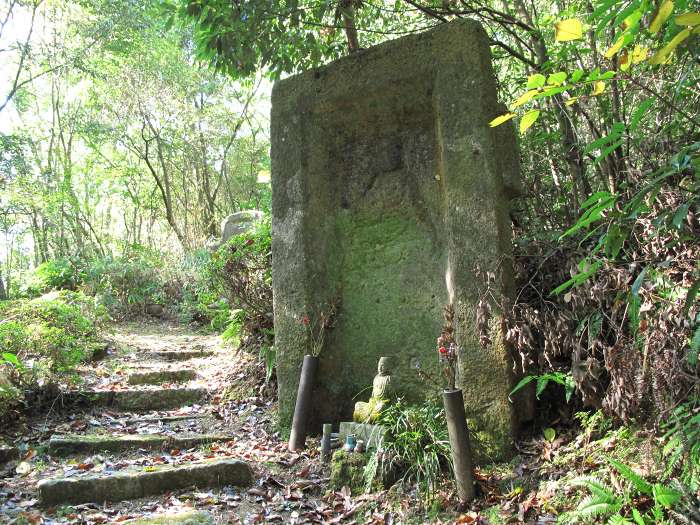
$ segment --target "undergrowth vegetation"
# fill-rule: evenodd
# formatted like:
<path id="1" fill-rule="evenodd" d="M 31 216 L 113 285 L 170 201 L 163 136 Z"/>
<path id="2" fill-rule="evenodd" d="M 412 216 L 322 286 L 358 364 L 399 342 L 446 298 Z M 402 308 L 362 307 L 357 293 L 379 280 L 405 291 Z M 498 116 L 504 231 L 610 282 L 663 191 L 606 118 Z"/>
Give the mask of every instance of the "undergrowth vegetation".
<path id="1" fill-rule="evenodd" d="M 96 303 L 95 299 L 82 293 L 64 290 L 51 292 L 34 299 L 0 302 L 0 399 L 0 420 L 11 416 L 21 405 L 40 391 L 50 391 L 55 388 L 58 381 L 67 382 L 75 381 L 74 370 L 78 364 L 92 358 L 94 352 L 103 347 L 102 333 L 109 319 L 106 309 Z"/>

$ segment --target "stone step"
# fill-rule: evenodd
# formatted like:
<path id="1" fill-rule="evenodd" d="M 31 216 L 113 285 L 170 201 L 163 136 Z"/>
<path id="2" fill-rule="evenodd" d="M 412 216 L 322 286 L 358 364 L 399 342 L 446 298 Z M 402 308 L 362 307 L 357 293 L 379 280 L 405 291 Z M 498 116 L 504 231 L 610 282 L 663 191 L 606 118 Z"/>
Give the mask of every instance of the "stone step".
<path id="1" fill-rule="evenodd" d="M 175 415 L 145 415 L 141 417 L 130 417 L 125 419 L 124 422 L 129 425 L 144 423 L 166 423 L 190 420 L 199 419 L 206 417 L 206 414 L 198 412 L 198 413 Z"/>
<path id="2" fill-rule="evenodd" d="M 173 467 L 156 467 L 147 471 L 127 471 L 111 474 L 41 480 L 37 485 L 40 502 L 43 506 L 52 506 L 60 504 L 70 504 L 114 502 L 164 494 L 171 491 L 192 487 L 203 489 L 216 488 L 228 485 L 246 486 L 252 484 L 253 474 L 249 464 L 239 460 L 216 460 Z"/>
<path id="3" fill-rule="evenodd" d="M 208 393 L 207 389 L 202 387 L 196 388 L 183 388 L 159 389 L 133 389 L 113 391 L 89 390 L 78 392 L 69 392 L 64 394 L 64 400 L 69 404 L 87 404 L 95 406 L 108 406 L 118 410 L 129 411 L 145 411 L 175 409 L 183 406 L 201 402 Z"/>
<path id="4" fill-rule="evenodd" d="M 139 355 L 140 358 L 153 359 L 165 361 L 181 361 L 198 358 L 207 357 L 213 355 L 213 351 L 197 350 L 177 350 L 169 351 L 153 351 L 145 352 Z"/>
<path id="5" fill-rule="evenodd" d="M 130 434 L 122 435 L 100 434 L 67 434 L 63 435 L 52 435 L 48 443 L 48 450 L 50 454 L 58 456 L 83 453 L 90 454 L 105 452 L 114 452 L 137 449 L 160 450 L 186 449 L 204 444 L 232 440 L 231 436 L 212 434 L 205 434 L 175 435 L 171 436 L 160 434 Z"/>
<path id="6" fill-rule="evenodd" d="M 136 372 L 130 373 L 128 377 L 128 384 L 133 385 L 153 385 L 165 383 L 174 383 L 190 381 L 196 379 L 197 375 L 196 370 L 192 369 L 174 369 L 172 370 L 156 370 Z"/>
<path id="7" fill-rule="evenodd" d="M 185 511 L 185 512 L 161 514 L 146 518 L 141 518 L 122 522 L 126 525 L 207 525 L 215 523 L 213 515 L 204 511 Z"/>

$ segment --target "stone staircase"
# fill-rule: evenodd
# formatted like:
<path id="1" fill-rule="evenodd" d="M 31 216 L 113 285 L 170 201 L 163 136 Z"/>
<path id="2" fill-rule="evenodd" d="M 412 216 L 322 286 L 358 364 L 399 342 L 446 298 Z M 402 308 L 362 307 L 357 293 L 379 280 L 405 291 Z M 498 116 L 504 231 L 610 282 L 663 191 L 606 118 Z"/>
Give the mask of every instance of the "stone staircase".
<path id="1" fill-rule="evenodd" d="M 209 457 L 202 451 L 236 439 L 223 422 L 213 417 L 211 407 L 207 404 L 213 393 L 209 391 L 207 379 L 197 373 L 207 365 L 206 359 L 215 357 L 212 351 L 181 349 L 151 351 L 136 350 L 126 355 L 108 357 L 107 364 L 121 367 L 119 384 L 98 386 L 64 394 L 62 400 L 64 406 L 82 407 L 82 411 L 67 410 L 65 423 L 57 427 L 70 429 L 55 433 L 39 447 L 54 467 L 40 475 L 35 487 L 40 506 L 44 508 L 84 504 L 101 504 L 156 496 L 191 487 L 204 490 L 231 486 L 246 487 L 253 483 L 253 472 L 249 464 L 234 457 Z M 196 513 L 195 521 L 190 512 L 182 523 L 207 523 L 211 521 L 205 514 Z M 181 523 L 179 519 L 168 517 L 166 523 Z M 151 464 L 154 453 L 159 464 Z"/>

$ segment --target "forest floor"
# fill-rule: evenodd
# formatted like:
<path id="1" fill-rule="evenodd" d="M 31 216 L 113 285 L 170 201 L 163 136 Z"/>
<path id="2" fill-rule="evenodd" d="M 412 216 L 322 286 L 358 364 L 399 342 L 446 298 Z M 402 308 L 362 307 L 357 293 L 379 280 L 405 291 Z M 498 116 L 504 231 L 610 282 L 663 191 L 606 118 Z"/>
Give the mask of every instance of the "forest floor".
<path id="1" fill-rule="evenodd" d="M 560 506 L 570 504 L 570 492 L 560 481 L 575 472 L 588 472 L 603 460 L 573 433 L 547 440 L 540 436 L 518 444 L 519 454 L 512 462 L 476 470 L 479 499 L 470 509 L 458 509 L 449 488 L 438 494 L 430 510 L 418 504 L 414 489 L 398 486 L 381 493 L 353 496 L 348 489 L 329 490 L 329 466 L 320 461 L 315 439 L 309 438 L 307 452 L 290 454 L 282 437 L 274 429 L 275 403 L 252 394 L 250 378 L 258 375 L 254 358 L 222 346 L 217 336 L 199 334 L 181 326 L 159 322 L 118 324 L 106 357 L 80 369 L 83 397 L 67 394 L 56 399 L 49 410 L 26 417 L 15 428 L 3 430 L 0 440 L 16 448 L 10 462 L 0 467 L 0 523 L 257 523 L 397 524 L 402 523 L 553 523 Z M 233 465 L 234 473 L 218 471 L 200 476 L 200 488 L 184 488 L 193 468 L 207 469 L 220 464 Z M 233 460 L 242 460 L 252 467 L 252 484 L 236 486 L 240 465 Z M 221 393 L 239 384 L 237 401 L 226 400 Z M 128 500 L 112 503 L 97 503 L 124 491 Z M 152 494 L 139 497 L 129 496 L 127 486 Z M 163 476 L 155 485 L 152 478 Z"/>

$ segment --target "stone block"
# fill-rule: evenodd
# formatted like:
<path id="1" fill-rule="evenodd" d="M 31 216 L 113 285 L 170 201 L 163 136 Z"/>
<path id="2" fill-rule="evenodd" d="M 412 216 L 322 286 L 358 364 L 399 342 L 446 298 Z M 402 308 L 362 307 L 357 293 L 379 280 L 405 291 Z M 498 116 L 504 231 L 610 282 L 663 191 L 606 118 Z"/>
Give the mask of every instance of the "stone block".
<path id="1" fill-rule="evenodd" d="M 43 506 L 50 506 L 62 504 L 70 504 L 114 502 L 162 494 L 166 492 L 191 487 L 202 488 L 216 488 L 228 485 L 246 486 L 251 484 L 253 477 L 251 468 L 247 463 L 237 460 L 219 460 L 175 467 L 165 467 L 150 471 L 131 471 L 105 475 L 93 475 L 78 477 L 41 480 L 37 485 L 40 501 Z"/>
<path id="2" fill-rule="evenodd" d="M 516 419 L 507 397 L 514 383 L 510 353 L 503 339 L 497 309 L 491 326 L 491 344 L 482 347 L 476 325 L 476 309 L 484 283 L 478 282 L 477 266 L 496 275 L 491 289 L 495 296 L 512 294 L 510 198 L 519 192 L 518 156 L 512 126 L 489 127 L 489 122 L 503 110 L 498 104 L 487 35 L 475 21 L 461 20 L 373 47 L 322 67 L 276 82 L 272 97 L 271 143 L 273 204 L 272 235 L 274 307 L 281 424 L 290 425 L 302 361 L 311 346 L 302 318 L 337 297 L 340 305 L 335 327 L 328 331 L 317 377 L 309 431 L 319 433 L 323 422 L 351 420 L 354 397 L 371 384 L 379 356 L 395 357 L 397 386 L 410 403 L 422 400 L 428 388 L 418 377 L 416 366 L 440 377 L 434 347 L 442 325 L 442 308 L 447 302 L 455 305 L 457 342 L 461 349 L 458 386 L 464 390 L 466 411 L 488 438 L 491 456 L 502 459 L 510 454 Z"/>
<path id="3" fill-rule="evenodd" d="M 211 356 L 213 352 L 200 350 L 175 350 L 173 351 L 151 351 L 146 353 L 144 357 L 164 361 L 181 361 Z"/>
<path id="4" fill-rule="evenodd" d="M 126 411 L 142 411 L 174 409 L 190 404 L 200 403 L 207 396 L 208 392 L 205 388 L 200 388 L 142 389 L 135 389 L 115 391 L 106 391 L 92 390 L 66 393 L 63 397 L 63 401 L 68 404 L 88 404 L 92 406 L 107 406 Z"/>
<path id="5" fill-rule="evenodd" d="M 345 443 L 346 435 L 354 434 L 357 440 L 363 440 L 365 443 L 368 449 L 374 449 L 380 447 L 381 443 L 384 439 L 386 432 L 385 427 L 379 425 L 349 422 L 341 422 L 339 428 L 339 438 L 341 446 Z"/>
<path id="6" fill-rule="evenodd" d="M 66 455 L 82 453 L 88 454 L 104 452 L 114 452 L 137 449 L 158 450 L 186 449 L 205 444 L 226 441 L 233 439 L 229 436 L 209 434 L 175 435 L 171 436 L 156 434 L 127 434 L 123 435 L 101 434 L 83 434 L 69 435 L 52 435 L 48 444 L 49 453 L 56 455 Z"/>
<path id="7" fill-rule="evenodd" d="M 135 385 L 140 385 L 185 382 L 196 379 L 197 375 L 196 370 L 192 369 L 175 369 L 173 370 L 157 370 L 142 372 L 134 372 L 129 374 L 128 379 L 128 384 Z"/>

